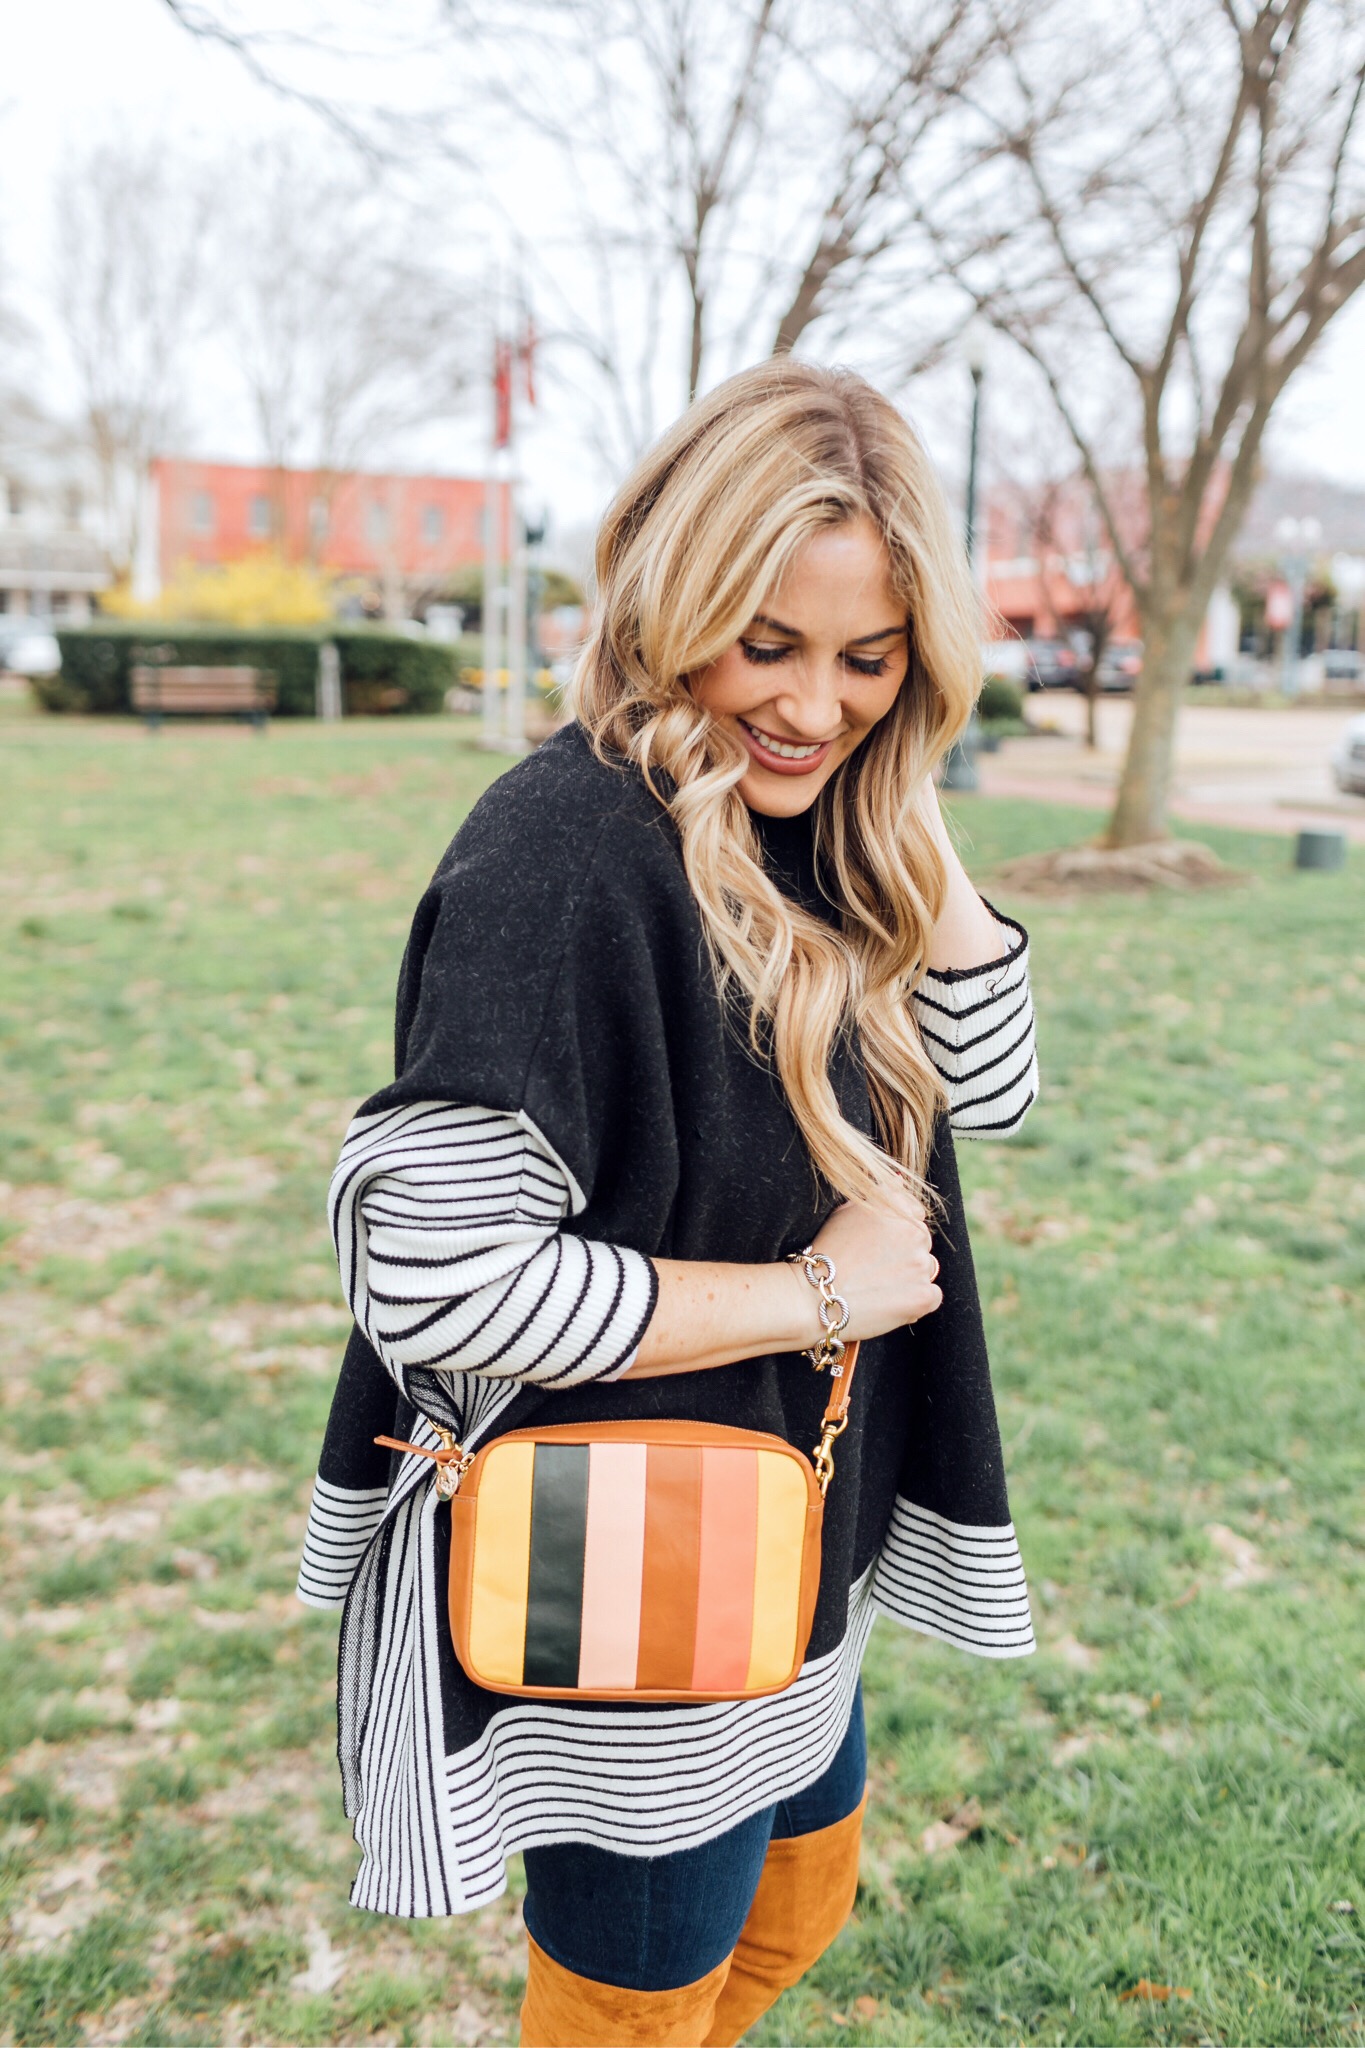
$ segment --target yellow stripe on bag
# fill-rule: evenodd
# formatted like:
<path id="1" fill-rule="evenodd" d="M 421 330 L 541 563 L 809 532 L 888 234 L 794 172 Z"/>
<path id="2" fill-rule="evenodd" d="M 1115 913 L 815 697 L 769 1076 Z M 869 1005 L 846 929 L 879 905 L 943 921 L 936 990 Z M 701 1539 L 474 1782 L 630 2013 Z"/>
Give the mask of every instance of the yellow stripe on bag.
<path id="1" fill-rule="evenodd" d="M 758 1504 L 753 1627 L 746 1683 L 749 1688 L 778 1685 L 788 1678 L 795 1657 L 807 1493 L 804 1479 L 794 1460 L 776 1453 L 758 1453 Z"/>
<path id="2" fill-rule="evenodd" d="M 529 1580 L 531 1519 L 535 1444 L 521 1441 L 492 1448 L 485 1462 L 478 1498 L 469 1629 L 470 1660 L 475 1672 L 496 1683 L 522 1684 Z"/>

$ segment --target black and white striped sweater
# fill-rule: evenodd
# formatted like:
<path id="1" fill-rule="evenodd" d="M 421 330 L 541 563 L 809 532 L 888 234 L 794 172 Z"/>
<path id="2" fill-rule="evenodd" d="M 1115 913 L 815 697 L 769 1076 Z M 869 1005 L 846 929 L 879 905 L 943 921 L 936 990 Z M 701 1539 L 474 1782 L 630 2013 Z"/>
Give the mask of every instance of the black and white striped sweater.
<path id="1" fill-rule="evenodd" d="M 404 1367 L 421 1364 L 554 1387 L 616 1378 L 628 1370 L 654 1302 L 650 1262 L 635 1250 L 584 1240 L 562 1227 L 585 1204 L 567 1168 L 527 1118 L 478 1106 L 421 1102 L 353 1121 L 340 1156 L 328 1202 L 334 1241 L 351 1312 L 402 1389 Z M 1018 925 L 1001 924 L 1010 955 L 966 976 L 927 975 L 911 1000 L 924 1042 L 949 1091 L 951 1126 L 958 1135 L 990 1135 L 1016 1128 L 1037 1091 L 1037 1068 L 1026 939 Z"/>
<path id="2" fill-rule="evenodd" d="M 555 1420 L 634 1412 L 673 1412 L 705 1382 L 717 1418 L 809 1436 L 779 1359 L 661 1382 L 622 1381 L 654 1305 L 651 1254 L 742 1258 L 760 1246 L 736 1237 L 737 1218 L 699 1216 L 691 1233 L 649 1225 L 638 1196 L 609 1229 L 600 1152 L 561 1103 L 594 1096 L 592 1054 L 554 1052 L 554 1093 L 538 1096 L 533 1079 L 550 1019 L 541 1015 L 529 1069 L 496 1087 L 475 1086 L 498 1067 L 486 1033 L 436 1059 L 421 1010 L 441 972 L 440 918 L 464 890 L 438 875 L 438 914 L 400 988 L 399 1083 L 368 1103 L 349 1130 L 331 1190 L 331 1223 L 355 1325 L 319 1472 L 298 1588 L 309 1605 L 346 1604 L 339 1664 L 342 1777 L 363 1856 L 354 1903 L 405 1915 L 460 1911 L 497 1894 L 510 1850 L 546 1840 L 585 1839 L 644 1855 L 704 1839 L 819 1774 L 838 1743 L 874 1611 L 987 1656 L 1019 1656 L 1032 1647 L 1027 1595 L 1003 1491 L 950 1136 L 1004 1134 L 1020 1122 L 1037 1089 L 1026 935 L 1002 918 L 1009 954 L 981 969 L 925 977 L 912 999 L 925 1044 L 946 1082 L 951 1106 L 932 1175 L 950 1210 L 949 1236 L 935 1245 L 944 1267 L 943 1342 L 916 1338 L 925 1409 L 917 1418 L 904 1360 L 888 1338 L 865 1347 L 862 1394 L 879 1416 L 870 1434 L 857 1415 L 841 1469 L 847 1526 L 831 1513 L 822 1604 L 807 1666 L 789 1692 L 772 1699 L 693 1708 L 574 1708 L 481 1695 L 454 1666 L 441 1601 L 445 1536 L 424 1461 L 404 1456 L 386 1470 L 364 1440 L 379 1429 L 435 1444 L 434 1420 L 476 1443 L 555 1402 Z M 736 1185 L 761 1191 L 775 1157 L 750 1093 L 748 1154 Z M 774 876 L 811 902 L 789 840 L 771 834 Z M 446 863 L 474 838 L 470 869 L 487 904 L 488 848 L 467 825 Z M 527 807 L 512 805 L 522 854 L 535 852 Z M 604 1071 L 629 1086 L 629 1046 L 620 1045 Z M 582 756 L 563 764 L 556 782 L 582 781 Z M 705 1194 L 725 1167 L 717 1137 Z M 529 781 L 523 768 L 502 779 L 497 791 Z M 796 1240 L 813 1227 L 798 1200 Z M 694 1059 L 692 1033 L 669 1058 Z M 665 1150 L 679 1140 L 673 1122 L 658 1133 Z M 446 1092 L 421 1084 L 445 1071 Z M 689 1195 L 674 1181 L 672 1210 Z M 639 1072 L 639 1103 L 653 1076 Z"/>

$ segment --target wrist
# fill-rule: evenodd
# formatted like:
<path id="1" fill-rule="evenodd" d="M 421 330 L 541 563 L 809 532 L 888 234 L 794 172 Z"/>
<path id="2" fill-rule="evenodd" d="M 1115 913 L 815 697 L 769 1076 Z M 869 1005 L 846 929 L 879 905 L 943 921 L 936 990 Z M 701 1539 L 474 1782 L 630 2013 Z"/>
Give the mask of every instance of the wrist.
<path id="1" fill-rule="evenodd" d="M 807 1280 L 799 1263 L 788 1257 L 778 1262 L 779 1270 L 788 1277 L 784 1285 L 787 1294 L 789 1313 L 784 1329 L 784 1350 L 803 1351 L 819 1343 L 823 1333 L 820 1317 L 820 1296 Z"/>
<path id="2" fill-rule="evenodd" d="M 836 1266 L 827 1252 L 817 1252 L 812 1244 L 788 1256 L 788 1261 L 799 1274 L 804 1284 L 816 1294 L 816 1312 L 820 1330 L 814 1344 L 801 1347 L 817 1372 L 828 1368 L 837 1374 L 844 1353 L 845 1335 L 851 1321 L 851 1312 L 848 1302 L 836 1289 Z"/>

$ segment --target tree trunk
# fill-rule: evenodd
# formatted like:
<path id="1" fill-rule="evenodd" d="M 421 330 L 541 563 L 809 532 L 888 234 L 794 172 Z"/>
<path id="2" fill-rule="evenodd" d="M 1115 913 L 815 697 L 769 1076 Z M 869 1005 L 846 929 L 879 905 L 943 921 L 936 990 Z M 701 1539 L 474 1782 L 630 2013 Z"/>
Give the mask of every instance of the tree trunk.
<path id="1" fill-rule="evenodd" d="M 1111 635 L 1111 621 L 1107 610 L 1102 611 L 1097 607 L 1086 616 L 1086 628 L 1089 638 L 1089 659 L 1085 678 L 1086 714 L 1086 745 L 1090 751 L 1098 750 L 1098 705 L 1101 692 L 1100 672 Z"/>
<path id="2" fill-rule="evenodd" d="M 1190 673 L 1200 623 L 1184 610 L 1155 616 L 1145 610 L 1142 620 L 1144 644 L 1143 665 L 1135 690 L 1133 719 L 1115 807 L 1108 824 L 1104 843 L 1111 848 L 1135 846 L 1167 837 L 1167 809 L 1173 763 L 1175 728 L 1182 691 Z"/>

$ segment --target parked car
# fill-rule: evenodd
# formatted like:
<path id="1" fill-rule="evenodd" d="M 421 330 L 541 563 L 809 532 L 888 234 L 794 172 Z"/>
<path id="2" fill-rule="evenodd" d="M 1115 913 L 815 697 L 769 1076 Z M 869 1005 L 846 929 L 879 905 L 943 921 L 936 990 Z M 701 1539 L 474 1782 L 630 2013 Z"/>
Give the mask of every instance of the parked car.
<path id="1" fill-rule="evenodd" d="M 60 652 L 56 638 L 41 622 L 28 617 L 0 615 L 0 671 L 28 677 L 56 674 L 61 666 Z"/>
<path id="2" fill-rule="evenodd" d="M 1074 646 L 1062 639 L 1032 638 L 1025 643 L 1027 654 L 1027 680 L 1030 689 L 1038 690 L 1053 687 L 1077 687 L 1083 679 L 1083 663 Z"/>
<path id="3" fill-rule="evenodd" d="M 1365 714 L 1351 719 L 1331 757 L 1332 773 L 1338 787 L 1344 792 L 1365 795 Z"/>
<path id="4" fill-rule="evenodd" d="M 1132 689 L 1142 668 L 1143 646 L 1139 639 L 1114 639 L 1107 643 L 1100 659 L 1098 678 L 1099 688 L 1104 691 L 1124 691 Z"/>
<path id="5" fill-rule="evenodd" d="M 1365 679 L 1365 655 L 1356 649 L 1344 648 L 1330 648 L 1323 651 L 1321 656 L 1324 680 L 1358 683 Z"/>

